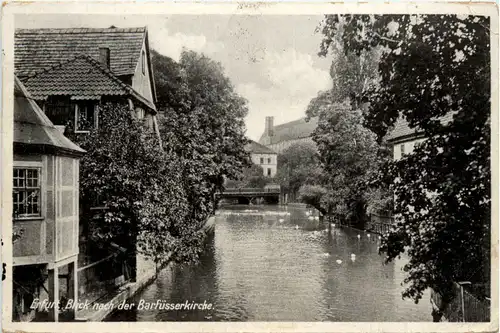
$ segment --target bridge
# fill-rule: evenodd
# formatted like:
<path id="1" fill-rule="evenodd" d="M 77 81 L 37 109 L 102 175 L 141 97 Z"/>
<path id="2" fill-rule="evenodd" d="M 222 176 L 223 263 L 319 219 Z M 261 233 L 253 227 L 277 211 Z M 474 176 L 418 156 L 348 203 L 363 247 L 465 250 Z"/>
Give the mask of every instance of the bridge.
<path id="1" fill-rule="evenodd" d="M 221 193 L 217 193 L 216 196 L 217 198 L 222 199 L 237 200 L 239 204 L 246 204 L 269 203 L 273 203 L 277 204 L 280 203 L 280 196 L 281 192 L 279 188 L 227 188 Z"/>

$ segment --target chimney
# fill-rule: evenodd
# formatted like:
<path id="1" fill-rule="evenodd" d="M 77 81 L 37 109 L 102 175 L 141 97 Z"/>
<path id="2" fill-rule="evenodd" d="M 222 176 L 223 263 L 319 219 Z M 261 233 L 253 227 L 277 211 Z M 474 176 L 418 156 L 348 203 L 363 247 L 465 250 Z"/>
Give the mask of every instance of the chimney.
<path id="1" fill-rule="evenodd" d="M 268 137 L 272 137 L 274 134 L 274 127 L 273 123 L 274 121 L 274 117 L 272 116 L 268 116 L 266 117 L 265 126 L 265 133 Z"/>
<path id="2" fill-rule="evenodd" d="M 103 67 L 108 68 L 110 67 L 110 49 L 106 47 L 100 47 L 99 50 L 99 60 Z"/>

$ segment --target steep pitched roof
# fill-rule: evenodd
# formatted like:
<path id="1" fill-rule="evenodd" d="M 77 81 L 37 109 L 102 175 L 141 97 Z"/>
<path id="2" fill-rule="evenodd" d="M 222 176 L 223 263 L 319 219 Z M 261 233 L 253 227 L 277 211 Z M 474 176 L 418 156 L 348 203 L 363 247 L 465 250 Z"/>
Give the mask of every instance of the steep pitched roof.
<path id="1" fill-rule="evenodd" d="M 74 100 L 86 100 L 99 99 L 103 96 L 131 96 L 151 109 L 155 111 L 155 106 L 128 85 L 124 83 L 118 78 L 108 69 L 103 67 L 100 63 L 89 56 L 81 54 L 70 59 L 43 70 L 25 79 L 25 86 L 30 92 L 32 97 L 36 99 L 45 99 L 49 96 L 70 96 Z"/>
<path id="2" fill-rule="evenodd" d="M 55 65 L 80 53 L 85 53 L 98 60 L 100 47 L 106 47 L 110 49 L 110 68 L 117 76 L 133 74 L 140 58 L 141 48 L 146 37 L 147 30 L 144 26 L 140 28 L 109 28 L 105 29 L 89 28 L 55 29 L 19 29 L 15 31 L 15 44 L 14 65 L 16 73 L 21 78 Z"/>
<path id="3" fill-rule="evenodd" d="M 284 141 L 288 141 L 293 140 L 310 137 L 316 128 L 318 124 L 318 117 L 314 117 L 306 121 L 306 118 L 302 118 L 286 123 L 274 126 L 273 131 L 273 136 L 272 136 L 269 144 L 276 144 Z M 259 141 L 261 143 L 265 142 L 265 139 L 268 138 L 267 133 L 263 133 Z"/>
<path id="4" fill-rule="evenodd" d="M 52 123 L 31 97 L 19 79 L 15 76 L 14 99 L 14 146 L 15 152 L 31 151 L 33 149 L 78 155 L 86 152 L 63 135 Z"/>
<path id="5" fill-rule="evenodd" d="M 269 148 L 252 140 L 245 146 L 245 151 L 250 152 L 248 153 L 265 154 L 277 154 L 276 152 Z"/>
<path id="6" fill-rule="evenodd" d="M 386 140 L 390 142 L 399 141 L 403 140 L 407 138 L 414 138 L 415 136 L 419 136 L 423 135 L 423 131 L 419 128 L 411 128 L 408 123 L 403 117 L 399 117 L 394 126 L 392 130 L 386 135 Z M 456 112 L 448 112 L 444 117 L 439 118 L 440 122 L 444 125 L 449 123 L 453 120 L 453 116 Z"/>

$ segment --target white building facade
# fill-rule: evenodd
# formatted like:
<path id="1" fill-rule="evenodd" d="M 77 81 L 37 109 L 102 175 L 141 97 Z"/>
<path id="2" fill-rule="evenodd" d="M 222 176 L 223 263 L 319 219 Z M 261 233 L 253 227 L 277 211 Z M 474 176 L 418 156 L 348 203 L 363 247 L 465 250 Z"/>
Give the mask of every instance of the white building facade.
<path id="1" fill-rule="evenodd" d="M 263 175 L 267 177 L 274 177 L 277 172 L 277 153 L 271 149 L 254 141 L 252 141 L 246 146 L 246 150 L 251 154 L 251 159 L 253 164 L 257 165 L 262 167 L 263 171 Z"/>

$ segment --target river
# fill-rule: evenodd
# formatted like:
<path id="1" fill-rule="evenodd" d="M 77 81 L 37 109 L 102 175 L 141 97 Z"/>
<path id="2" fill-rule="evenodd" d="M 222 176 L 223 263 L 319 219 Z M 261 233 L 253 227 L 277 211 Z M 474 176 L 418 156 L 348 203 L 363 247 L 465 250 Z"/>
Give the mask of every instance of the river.
<path id="1" fill-rule="evenodd" d="M 212 310 L 186 310 L 182 311 L 162 310 L 122 310 L 114 313 L 106 320 L 111 321 L 334 321 L 338 322 L 403 321 L 432 321 L 430 303 L 428 293 L 418 304 L 401 298 L 404 258 L 386 265 L 377 250 L 380 241 L 377 235 L 353 229 L 334 227 L 330 236 L 326 230 L 316 230 L 319 222 L 307 216 L 305 208 L 272 206 L 232 206 L 219 210 L 216 217 L 214 234 L 207 242 L 206 249 L 198 265 L 173 265 L 159 273 L 158 279 L 130 301 L 137 304 L 141 299 L 153 303 L 160 299 L 170 303 L 205 302 L 213 304 Z"/>

